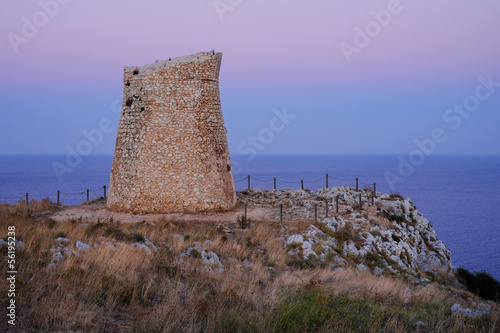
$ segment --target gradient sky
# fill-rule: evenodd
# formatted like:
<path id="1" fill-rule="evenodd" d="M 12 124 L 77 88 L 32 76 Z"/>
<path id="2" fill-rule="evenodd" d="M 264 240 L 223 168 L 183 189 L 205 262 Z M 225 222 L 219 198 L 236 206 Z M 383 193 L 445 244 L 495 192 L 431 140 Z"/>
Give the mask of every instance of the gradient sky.
<path id="1" fill-rule="evenodd" d="M 370 12 L 387 9 L 392 1 L 244 0 L 224 13 L 221 21 L 213 3 L 227 4 L 228 0 L 89 1 L 63 0 L 56 13 L 45 22 L 41 3 L 53 3 L 57 0 L 32 0 L 14 1 L 1 0 L 0 60 L 2 71 L 0 83 L 0 154 L 65 154 L 67 147 L 75 148 L 85 137 L 81 131 L 98 128 L 100 120 L 110 118 L 116 130 L 104 135 L 103 142 L 93 147 L 93 154 L 112 154 L 116 138 L 123 81 L 123 66 L 144 65 L 156 61 L 213 49 L 224 54 L 220 77 L 221 99 L 231 152 L 239 154 L 250 136 L 256 136 L 269 125 L 275 108 L 296 115 L 284 129 L 263 145 L 261 153 L 384 154 L 408 154 L 417 147 L 413 141 L 429 138 L 433 129 L 442 128 L 448 136 L 448 141 L 437 145 L 436 152 L 444 154 L 500 154 L 500 86 L 456 130 L 443 120 L 444 112 L 474 93 L 480 76 L 500 82 L 500 2 L 491 0 L 400 1 L 399 13 L 392 14 L 391 21 L 347 62 L 340 48 L 342 42 L 354 45 L 355 27 L 363 29 L 375 19 Z M 15 35 L 23 37 L 23 25 L 38 19 L 42 26 L 15 51 L 10 40 Z"/>

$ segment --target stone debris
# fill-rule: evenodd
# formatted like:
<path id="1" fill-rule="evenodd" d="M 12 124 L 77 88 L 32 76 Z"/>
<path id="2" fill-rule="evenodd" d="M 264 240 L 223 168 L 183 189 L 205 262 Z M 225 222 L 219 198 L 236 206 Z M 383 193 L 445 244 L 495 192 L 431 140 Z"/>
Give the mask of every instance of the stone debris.
<path id="1" fill-rule="evenodd" d="M 291 235 L 293 236 L 289 236 L 285 242 L 285 246 L 287 246 L 291 244 L 302 244 L 304 241 L 304 237 L 301 235 Z"/>
<path id="2" fill-rule="evenodd" d="M 25 245 L 25 243 L 24 242 L 19 240 L 15 240 L 17 250 L 18 249 L 22 249 Z M 0 247 L 4 246 L 7 247 L 9 246 L 9 242 L 3 239 L 0 239 Z"/>
<path id="3" fill-rule="evenodd" d="M 224 266 L 220 261 L 216 253 L 209 251 L 208 252 L 204 250 L 198 246 L 190 247 L 180 255 L 179 263 L 184 263 L 184 259 L 189 258 L 193 258 L 201 260 L 204 265 L 211 270 L 217 272 L 224 272 Z"/>
<path id="4" fill-rule="evenodd" d="M 144 244 L 149 247 L 155 252 L 159 251 L 158 250 L 158 248 L 150 241 L 149 240 L 146 236 L 145 239 Z"/>
<path id="5" fill-rule="evenodd" d="M 153 252 L 151 250 L 146 244 L 142 243 L 134 243 L 130 245 L 132 247 L 130 248 L 142 250 L 145 252 L 149 254 Z"/>
<path id="6" fill-rule="evenodd" d="M 453 314 L 453 315 L 457 316 L 470 317 L 475 317 L 473 318 L 483 315 L 488 315 L 490 312 L 490 308 L 483 304 L 481 304 L 482 309 L 470 310 L 472 309 L 468 308 L 463 309 L 460 304 L 456 303 L 451 306 L 451 310 Z"/>
<path id="7" fill-rule="evenodd" d="M 65 244 L 69 243 L 69 239 L 64 237 L 59 237 L 54 240 L 56 244 L 57 243 L 60 244 Z"/>
<path id="8" fill-rule="evenodd" d="M 90 248 L 90 246 L 85 243 L 84 243 L 80 241 L 76 241 L 75 246 L 77 250 L 85 252 L 89 250 Z"/>

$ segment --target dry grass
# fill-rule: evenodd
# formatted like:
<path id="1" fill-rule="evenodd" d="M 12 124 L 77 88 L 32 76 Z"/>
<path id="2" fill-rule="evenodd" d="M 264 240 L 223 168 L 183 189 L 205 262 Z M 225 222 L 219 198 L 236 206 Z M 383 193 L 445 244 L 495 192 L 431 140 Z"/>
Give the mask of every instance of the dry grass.
<path id="1" fill-rule="evenodd" d="M 155 223 L 120 224 L 116 221 L 96 221 L 89 225 L 76 221 L 56 222 L 49 217 L 57 208 L 49 202 L 31 202 L 29 212 L 23 203 L 11 206 L 0 204 L 0 229 L 3 237 L 9 225 L 16 225 L 16 235 L 27 244 L 17 253 L 18 273 L 17 281 L 18 323 L 22 331 L 33 332 L 74 331 L 115 332 L 300 332 L 308 331 L 377 332 L 385 331 L 398 332 L 494 332 L 498 330 L 500 314 L 492 304 L 492 314 L 476 320 L 452 317 L 449 308 L 455 302 L 465 306 L 470 293 L 453 287 L 441 288 L 440 284 L 416 285 L 394 277 L 378 276 L 351 269 L 332 271 L 328 266 L 307 270 L 297 270 L 286 265 L 287 255 L 284 245 L 286 235 L 302 233 L 311 222 L 299 221 L 282 228 L 279 223 L 254 222 L 248 230 L 241 230 L 235 220 L 234 225 L 222 225 L 161 220 Z M 224 266 L 224 273 L 215 273 L 193 257 L 179 263 L 179 255 L 190 246 L 201 246 L 207 251 L 216 252 Z M 74 249 L 77 239 L 91 246 L 87 252 L 74 255 L 67 253 L 59 263 L 50 266 L 51 250 L 55 245 L 54 239 L 60 236 L 69 238 L 68 247 Z M 146 237 L 158 247 L 158 252 L 149 253 L 131 247 L 131 242 Z M 348 225 L 339 235 L 352 236 L 352 231 Z M 422 330 L 414 324 L 420 320 L 427 324 Z M 3 291 L 7 286 L 4 278 L 0 283 Z M 444 271 L 439 283 L 446 283 Z M 6 300 L 2 298 L 0 305 L 4 308 Z"/>

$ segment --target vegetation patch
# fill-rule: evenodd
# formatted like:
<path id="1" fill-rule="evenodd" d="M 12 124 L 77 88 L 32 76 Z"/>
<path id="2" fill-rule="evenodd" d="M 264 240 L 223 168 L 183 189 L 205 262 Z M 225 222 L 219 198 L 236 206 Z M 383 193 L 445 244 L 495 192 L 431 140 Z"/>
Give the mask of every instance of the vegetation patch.
<path id="1" fill-rule="evenodd" d="M 485 272 L 472 273 L 467 270 L 463 268 L 458 268 L 456 271 L 456 275 L 459 281 L 466 286 L 469 291 L 485 299 L 490 300 L 497 302 L 500 301 L 500 282 L 495 279 L 489 274 Z"/>
<path id="2" fill-rule="evenodd" d="M 286 261 L 286 265 L 293 268 L 300 269 L 314 269 L 318 267 L 319 267 L 320 262 L 317 256 L 313 255 L 308 256 L 310 257 L 304 258 L 301 252 L 298 253 L 293 255 L 288 255 Z"/>
<path id="3" fill-rule="evenodd" d="M 242 215 L 237 218 L 237 222 L 238 226 L 242 229 L 247 229 L 251 226 L 251 222 L 250 219 L 249 219 L 243 215 Z"/>

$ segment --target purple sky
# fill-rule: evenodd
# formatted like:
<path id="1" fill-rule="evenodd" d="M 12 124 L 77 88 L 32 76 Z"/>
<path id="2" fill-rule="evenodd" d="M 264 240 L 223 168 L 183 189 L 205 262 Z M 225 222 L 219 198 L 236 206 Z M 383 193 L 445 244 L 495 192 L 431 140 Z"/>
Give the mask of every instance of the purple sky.
<path id="1" fill-rule="evenodd" d="M 436 153 L 467 154 L 500 154 L 500 85 L 492 90 L 479 104 L 477 110 L 461 117 L 460 126 L 454 127 L 458 121 L 444 121 L 446 110 L 474 95 L 481 76 L 500 83 L 500 2 L 483 0 L 456 1 L 370 1 L 359 4 L 352 1 L 244 0 L 152 1 L 100 1 L 50 0 L 13 2 L 2 0 L 0 40 L 0 61 L 2 65 L 1 95 L 0 154 L 65 154 L 68 147 L 75 148 L 85 137 L 82 131 L 98 128 L 100 120 L 109 118 L 117 128 L 119 115 L 111 106 L 121 99 L 124 65 L 142 65 L 165 59 L 213 49 L 224 53 L 220 79 L 222 104 L 232 154 L 252 147 L 248 136 L 259 139 L 259 153 L 390 154 L 408 154 L 417 148 L 415 141 L 430 138 L 434 128 L 442 128 L 449 139 L 436 145 Z M 264 134 L 277 110 L 285 109 L 296 116 L 270 138 Z M 340 45 L 355 47 L 355 29 L 371 28 L 370 42 L 352 53 L 348 63 Z M 103 140 L 93 147 L 92 153 L 112 154 L 116 137 L 115 131 L 103 134 Z M 25 22 L 39 24 L 38 32 L 29 31 Z M 384 24 L 376 23 L 372 10 L 387 20 Z M 214 4 L 227 7 L 218 13 Z"/>

